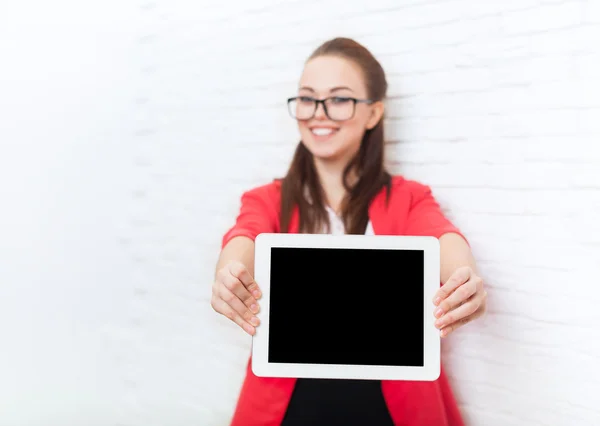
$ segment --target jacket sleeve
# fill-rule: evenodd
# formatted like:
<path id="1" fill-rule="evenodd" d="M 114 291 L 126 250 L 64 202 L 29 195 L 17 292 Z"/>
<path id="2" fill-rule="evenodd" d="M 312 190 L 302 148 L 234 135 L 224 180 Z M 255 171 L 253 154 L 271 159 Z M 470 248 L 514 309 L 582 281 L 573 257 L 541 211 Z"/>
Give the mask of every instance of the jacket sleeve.
<path id="1" fill-rule="evenodd" d="M 411 182 L 413 187 L 411 191 L 412 199 L 407 219 L 405 233 L 406 235 L 425 236 L 433 236 L 439 239 L 443 235 L 447 233 L 456 233 L 468 242 L 458 227 L 453 224 L 444 214 L 439 204 L 433 195 L 430 187 L 416 182 Z"/>
<path id="2" fill-rule="evenodd" d="M 234 224 L 224 235 L 222 239 L 222 248 L 233 238 L 239 236 L 245 236 L 253 240 L 261 233 L 271 233 L 276 231 L 278 220 L 276 202 L 273 198 L 271 185 L 255 188 L 242 194 L 241 199 L 241 206 Z"/>

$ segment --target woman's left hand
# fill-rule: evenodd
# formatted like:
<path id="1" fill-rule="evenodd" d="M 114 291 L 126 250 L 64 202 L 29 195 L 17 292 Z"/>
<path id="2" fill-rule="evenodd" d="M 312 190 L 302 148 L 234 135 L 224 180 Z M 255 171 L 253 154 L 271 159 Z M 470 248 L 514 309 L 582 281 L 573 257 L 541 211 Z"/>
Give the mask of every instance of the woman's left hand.
<path id="1" fill-rule="evenodd" d="M 434 304 L 437 308 L 434 311 L 434 315 L 437 319 L 434 325 L 441 330 L 440 337 L 445 337 L 458 328 L 479 317 L 485 312 L 487 294 L 484 288 L 483 280 L 469 267 L 461 267 L 456 270 L 446 282 L 439 288 L 434 298 Z"/>

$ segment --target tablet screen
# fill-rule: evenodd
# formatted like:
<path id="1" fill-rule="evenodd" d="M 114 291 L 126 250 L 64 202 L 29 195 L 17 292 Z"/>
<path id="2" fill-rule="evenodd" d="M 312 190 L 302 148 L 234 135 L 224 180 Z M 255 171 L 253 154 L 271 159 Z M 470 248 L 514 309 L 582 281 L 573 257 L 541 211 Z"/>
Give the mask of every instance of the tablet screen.
<path id="1" fill-rule="evenodd" d="M 311 364 L 335 364 L 377 366 L 424 366 L 424 332 L 423 328 L 424 306 L 424 254 L 423 250 L 399 249 L 302 248 L 272 247 L 271 253 L 268 361 L 272 363 Z"/>

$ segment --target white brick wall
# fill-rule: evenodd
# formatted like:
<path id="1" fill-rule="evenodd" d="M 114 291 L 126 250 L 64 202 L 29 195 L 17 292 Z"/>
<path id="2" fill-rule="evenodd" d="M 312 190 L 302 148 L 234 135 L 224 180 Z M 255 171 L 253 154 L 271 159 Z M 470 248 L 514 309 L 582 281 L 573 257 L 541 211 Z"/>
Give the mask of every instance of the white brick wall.
<path id="1" fill-rule="evenodd" d="M 6 86 L 0 128 L 4 162 L 1 189 L 8 208 L 2 210 L 2 276 L 9 284 L 0 291 L 6 349 L 0 355 L 1 381 L 0 426 L 87 424 L 131 426 L 225 425 L 231 415 L 247 359 L 250 341 L 234 326 L 213 313 L 209 305 L 210 286 L 222 234 L 234 219 L 242 191 L 282 174 L 298 139 L 283 100 L 293 93 L 304 59 L 322 40 L 339 35 L 354 37 L 372 50 L 385 66 L 391 86 L 386 125 L 390 168 L 432 186 L 447 213 L 469 237 L 487 283 L 490 298 L 489 315 L 444 342 L 445 361 L 468 425 L 600 425 L 600 316 L 598 312 L 600 260 L 600 66 L 600 2 L 596 0 L 379 0 L 368 2 L 341 0 L 269 0 L 208 2 L 144 0 L 136 3 L 106 2 L 77 20 L 48 7 L 29 27 L 18 24 L 28 11 L 23 5 L 4 41 Z M 46 61 L 22 64 L 29 48 Z M 56 42 L 36 45 L 35 31 Z M 48 51 L 62 53 L 54 63 Z"/>

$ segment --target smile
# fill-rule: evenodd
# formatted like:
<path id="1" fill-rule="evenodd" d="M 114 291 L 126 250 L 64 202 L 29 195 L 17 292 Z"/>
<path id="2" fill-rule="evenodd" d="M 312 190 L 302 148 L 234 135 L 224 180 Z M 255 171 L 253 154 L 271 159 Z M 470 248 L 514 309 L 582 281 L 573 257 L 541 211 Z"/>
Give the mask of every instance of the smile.
<path id="1" fill-rule="evenodd" d="M 314 127 L 316 128 L 312 128 L 311 131 L 314 135 L 319 136 L 327 136 L 332 134 L 337 131 L 337 129 L 329 128 L 324 128 Z"/>

